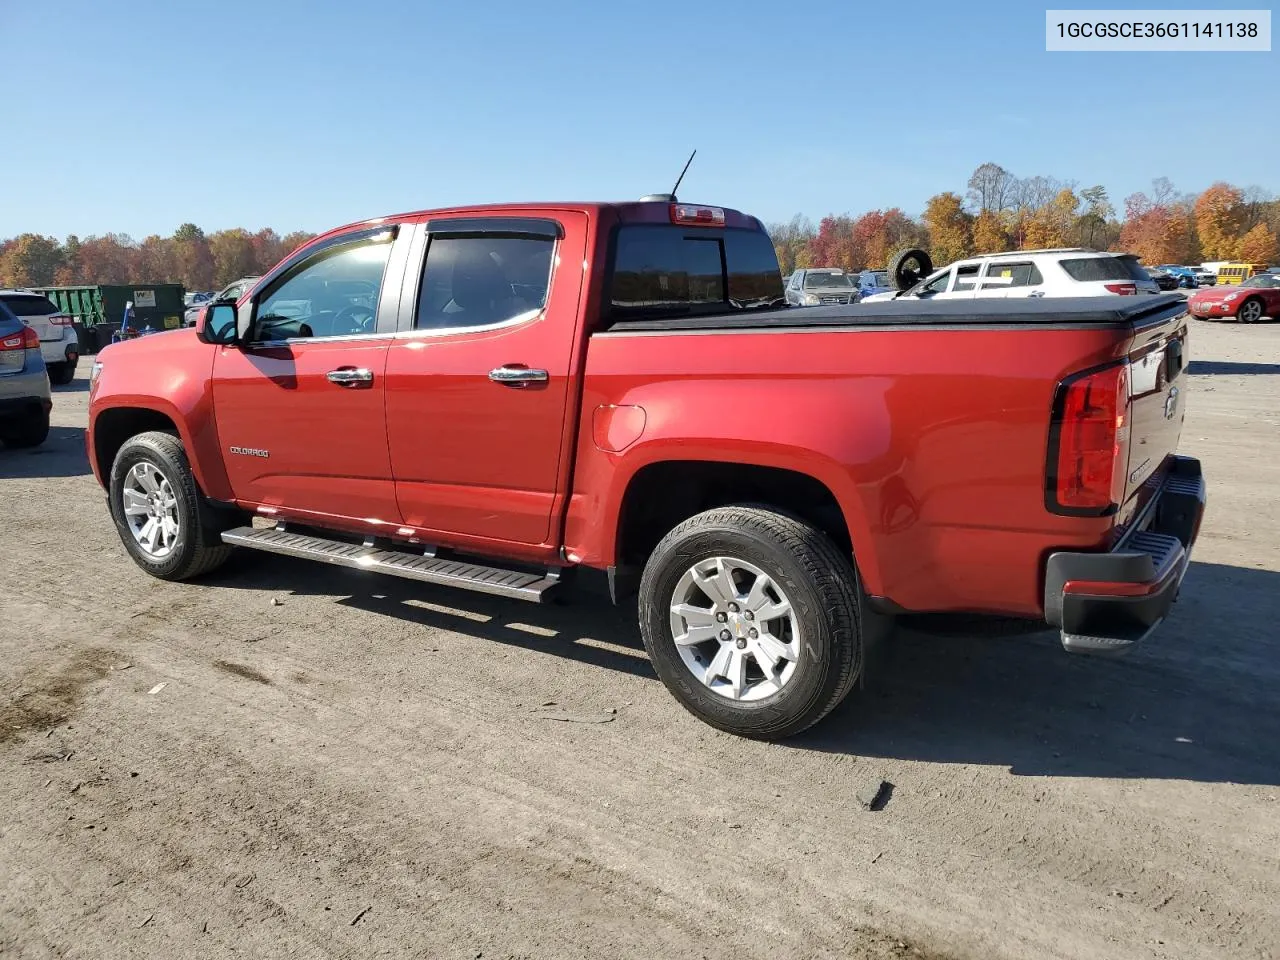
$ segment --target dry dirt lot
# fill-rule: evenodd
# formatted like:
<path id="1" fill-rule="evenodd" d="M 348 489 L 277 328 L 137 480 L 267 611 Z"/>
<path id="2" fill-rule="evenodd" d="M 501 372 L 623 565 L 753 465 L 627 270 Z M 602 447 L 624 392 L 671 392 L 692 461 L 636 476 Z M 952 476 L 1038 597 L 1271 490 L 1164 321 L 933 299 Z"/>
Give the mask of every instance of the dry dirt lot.
<path id="1" fill-rule="evenodd" d="M 374 578 L 285 559 L 244 554 L 209 582 L 173 586 L 144 577 L 120 547 L 84 458 L 85 381 L 57 393 L 54 434 L 39 451 L 0 451 L 0 953 L 14 957 L 832 958 L 1276 958 L 1280 952 L 1280 327 L 1195 324 L 1184 450 L 1204 459 L 1212 501 L 1194 564 L 1173 617 L 1143 650 L 1120 662 L 1070 659 L 1048 635 L 1001 640 L 902 633 L 871 685 L 810 734 L 781 746 L 746 742 L 703 727 L 675 705 L 651 672 L 631 620 L 599 602 L 544 608 Z M 894 785 L 884 809 L 863 811 L 855 793 L 878 776 Z"/>

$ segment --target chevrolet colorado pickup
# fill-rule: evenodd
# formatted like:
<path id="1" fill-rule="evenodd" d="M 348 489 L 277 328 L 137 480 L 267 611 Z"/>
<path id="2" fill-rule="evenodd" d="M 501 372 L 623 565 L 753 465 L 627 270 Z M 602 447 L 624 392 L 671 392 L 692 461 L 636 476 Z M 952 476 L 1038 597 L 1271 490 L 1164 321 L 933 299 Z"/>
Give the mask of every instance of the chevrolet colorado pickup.
<path id="1" fill-rule="evenodd" d="M 1177 296 L 880 303 L 786 308 L 775 252 L 759 220 L 738 212 L 656 196 L 638 202 L 484 206 L 413 213 L 357 223 L 322 235 L 290 255 L 236 302 L 212 302 L 195 326 L 110 346 L 98 355 L 92 376 L 88 454 L 127 553 L 152 576 L 178 581 L 211 571 L 243 547 L 537 602 L 554 594 L 577 567 L 605 571 L 615 599 L 636 594 L 642 637 L 657 674 L 686 709 L 712 725 L 747 737 L 782 738 L 814 724 L 844 698 L 862 672 L 867 638 L 903 612 L 951 612 L 1040 619 L 1059 629 L 1067 651 L 1108 654 L 1135 645 L 1164 618 L 1179 591 L 1203 512 L 1205 490 L 1198 461 L 1177 456 L 1187 355 L 1186 307 Z"/>

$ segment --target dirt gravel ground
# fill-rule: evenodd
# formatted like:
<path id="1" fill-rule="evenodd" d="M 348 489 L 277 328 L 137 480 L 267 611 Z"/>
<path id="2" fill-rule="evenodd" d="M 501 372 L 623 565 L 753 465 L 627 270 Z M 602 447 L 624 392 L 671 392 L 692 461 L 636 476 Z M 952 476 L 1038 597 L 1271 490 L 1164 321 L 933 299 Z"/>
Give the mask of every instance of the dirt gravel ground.
<path id="1" fill-rule="evenodd" d="M 811 734 L 779 746 L 742 741 L 702 726 L 679 708 L 653 676 L 630 618 L 597 601 L 545 608 L 380 579 L 276 557 L 243 555 L 210 581 L 176 586 L 147 579 L 124 555 L 83 455 L 86 382 L 57 391 L 54 434 L 41 450 L 0 452 L 0 953 L 13 957 L 834 958 L 1278 958 L 1280 949 L 1280 327 L 1195 324 L 1184 450 L 1204 459 L 1212 505 L 1176 613 L 1141 651 L 1119 662 L 1070 659 L 1047 634 L 1004 640 L 901 633 L 872 683 Z M 893 785 L 883 810 L 864 811 L 856 794 L 880 777 Z"/>

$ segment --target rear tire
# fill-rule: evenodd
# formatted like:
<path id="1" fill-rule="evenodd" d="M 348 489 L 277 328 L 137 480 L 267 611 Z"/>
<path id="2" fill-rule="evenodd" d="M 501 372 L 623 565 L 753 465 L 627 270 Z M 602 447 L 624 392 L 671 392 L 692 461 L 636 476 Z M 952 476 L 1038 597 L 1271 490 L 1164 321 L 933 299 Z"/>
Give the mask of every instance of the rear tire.
<path id="1" fill-rule="evenodd" d="M 1243 302 L 1238 309 L 1236 316 L 1239 322 L 1246 323 L 1253 323 L 1259 321 L 1265 313 L 1265 304 L 1260 298 L 1252 297 Z"/>
<path id="2" fill-rule="evenodd" d="M 758 507 L 732 506 L 707 511 L 686 520 L 665 536 L 646 563 L 639 590 L 639 622 L 645 646 L 660 678 L 678 701 L 695 716 L 720 730 L 753 739 L 774 740 L 797 734 L 820 720 L 843 700 L 859 676 L 864 661 L 856 573 L 850 561 L 823 532 L 797 519 Z M 730 585 L 720 598 L 701 591 L 699 578 Z M 707 638 L 695 646 L 690 640 L 705 629 Z M 736 683 L 728 678 L 742 662 Z M 677 645 L 677 623 L 684 630 Z M 701 599 L 689 599 L 689 587 Z M 673 608 L 692 613 L 687 619 Z M 717 663 L 728 672 L 715 673 Z M 719 620 L 722 605 L 727 619 Z"/>
<path id="3" fill-rule="evenodd" d="M 77 361 L 65 361 L 57 363 L 48 364 L 47 368 L 50 381 L 53 385 L 66 385 L 72 382 L 76 373 Z"/>
<path id="4" fill-rule="evenodd" d="M 223 565 L 234 549 L 220 541 L 221 529 L 202 515 L 202 498 L 180 439 L 169 433 L 154 431 L 136 435 L 125 442 L 117 453 L 110 472 L 109 505 L 120 538 L 133 560 L 147 573 L 160 579 L 175 581 L 194 578 Z M 155 519 L 157 525 L 147 529 L 147 521 Z M 154 502 L 154 515 L 138 510 L 151 511 Z"/>
<path id="5" fill-rule="evenodd" d="M 0 429 L 0 439 L 8 446 L 14 448 L 29 448 L 39 446 L 47 439 L 50 428 L 50 412 L 42 411 L 36 415 L 22 421 L 8 425 Z"/>

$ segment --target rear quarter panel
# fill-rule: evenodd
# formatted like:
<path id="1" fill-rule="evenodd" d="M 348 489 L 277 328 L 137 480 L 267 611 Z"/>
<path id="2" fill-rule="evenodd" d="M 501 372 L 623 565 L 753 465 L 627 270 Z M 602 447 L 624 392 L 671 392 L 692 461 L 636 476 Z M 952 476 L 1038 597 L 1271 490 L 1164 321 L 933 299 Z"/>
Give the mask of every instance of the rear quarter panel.
<path id="1" fill-rule="evenodd" d="M 1112 520 L 1054 516 L 1044 506 L 1045 462 L 1054 389 L 1063 376 L 1122 356 L 1129 335 L 1105 328 L 1024 328 L 927 328 L 598 333 L 589 340 L 574 487 L 566 522 L 566 552 L 593 566 L 615 563 L 619 512 L 627 484 L 644 465 L 665 460 L 703 460 L 760 464 L 806 473 L 826 485 L 842 508 L 867 590 L 910 610 L 965 610 L 1038 616 L 1042 605 L 1042 564 L 1049 550 L 1105 546 Z M 644 408 L 643 430 L 634 442 L 616 454 L 597 447 L 592 424 L 596 408 L 628 404 Z"/>

